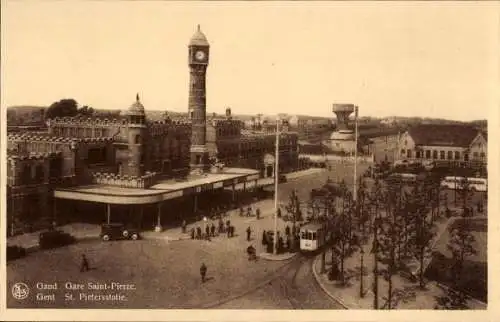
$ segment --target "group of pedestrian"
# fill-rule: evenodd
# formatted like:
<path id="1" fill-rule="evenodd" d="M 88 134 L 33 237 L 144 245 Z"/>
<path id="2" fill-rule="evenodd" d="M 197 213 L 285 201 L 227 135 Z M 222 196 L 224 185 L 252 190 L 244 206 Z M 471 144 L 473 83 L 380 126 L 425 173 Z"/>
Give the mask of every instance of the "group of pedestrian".
<path id="1" fill-rule="evenodd" d="M 294 251 L 296 246 L 299 242 L 299 232 L 296 226 L 294 224 L 291 229 L 287 224 L 284 233 L 277 230 L 276 235 L 277 240 L 276 247 L 278 254 L 283 253 L 287 251 Z M 263 231 L 262 242 L 263 245 L 266 246 L 266 250 L 269 254 L 274 252 L 274 240 L 275 236 L 273 231 Z"/>
<path id="2" fill-rule="evenodd" d="M 228 238 L 234 237 L 235 227 L 231 225 L 230 219 L 224 223 L 222 219 L 223 218 L 219 218 L 217 226 L 215 224 L 213 220 L 210 224 L 206 222 L 204 232 L 200 226 L 196 226 L 196 230 L 193 226 L 190 231 L 191 239 L 204 240 L 209 240 L 214 237 L 224 234 L 227 234 Z"/>
<path id="3" fill-rule="evenodd" d="M 253 211 L 251 206 L 248 206 L 246 210 L 246 213 L 243 207 L 240 207 L 239 212 L 239 216 L 242 217 L 252 217 L 253 215 Z M 255 215 L 258 220 L 260 219 L 261 212 L 259 208 L 256 208 Z"/>

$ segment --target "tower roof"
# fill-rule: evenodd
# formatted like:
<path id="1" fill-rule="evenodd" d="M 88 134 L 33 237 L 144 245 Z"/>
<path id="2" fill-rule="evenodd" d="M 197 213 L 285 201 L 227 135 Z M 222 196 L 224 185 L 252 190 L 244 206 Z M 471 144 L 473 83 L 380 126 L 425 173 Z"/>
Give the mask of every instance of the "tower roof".
<path id="1" fill-rule="evenodd" d="M 202 31 L 201 30 L 200 25 L 198 25 L 197 28 L 197 30 L 191 38 L 189 44 L 189 46 L 209 46 L 209 44 L 206 37 Z"/>
<path id="2" fill-rule="evenodd" d="M 140 101 L 139 94 L 137 94 L 136 97 L 136 101 L 130 106 L 128 110 L 128 114 L 145 114 L 145 109 L 141 102 Z"/>

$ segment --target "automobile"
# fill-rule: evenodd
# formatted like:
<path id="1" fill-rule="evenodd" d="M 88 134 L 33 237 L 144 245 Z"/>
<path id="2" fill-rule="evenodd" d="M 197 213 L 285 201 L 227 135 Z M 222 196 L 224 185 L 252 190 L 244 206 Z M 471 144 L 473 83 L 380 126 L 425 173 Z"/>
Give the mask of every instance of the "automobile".
<path id="1" fill-rule="evenodd" d="M 39 245 L 41 249 L 46 249 L 59 247 L 71 244 L 77 240 L 73 236 L 61 230 L 49 230 L 39 234 Z"/>
<path id="2" fill-rule="evenodd" d="M 7 261 L 18 259 L 23 257 L 26 256 L 26 252 L 25 248 L 16 245 L 14 246 L 7 246 L 7 250 L 6 257 Z"/>
<path id="3" fill-rule="evenodd" d="M 137 229 L 130 228 L 121 223 L 111 223 L 109 224 L 105 224 L 101 225 L 101 231 L 100 236 L 103 241 L 116 240 L 126 239 L 137 240 L 141 237 Z"/>

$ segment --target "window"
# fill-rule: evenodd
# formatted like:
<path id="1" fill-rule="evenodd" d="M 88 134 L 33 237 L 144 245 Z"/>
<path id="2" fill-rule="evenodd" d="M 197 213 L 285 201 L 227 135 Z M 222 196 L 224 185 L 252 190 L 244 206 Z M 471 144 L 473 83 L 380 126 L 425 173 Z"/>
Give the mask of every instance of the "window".
<path id="1" fill-rule="evenodd" d="M 476 159 L 478 158 L 479 154 L 478 152 L 474 152 L 473 154 L 473 158 Z"/>
<path id="2" fill-rule="evenodd" d="M 440 153 L 440 159 L 443 160 L 445 159 L 445 151 L 441 150 Z"/>
<path id="3" fill-rule="evenodd" d="M 426 150 L 425 153 L 425 157 L 426 159 L 430 159 L 431 157 L 431 151 L 430 150 Z"/>
<path id="4" fill-rule="evenodd" d="M 401 155 L 404 156 L 406 151 L 404 150 L 406 149 L 402 149 L 401 151 Z"/>
<path id="5" fill-rule="evenodd" d="M 447 158 L 448 160 L 452 160 L 453 158 L 453 152 L 452 151 L 448 151 L 447 154 Z"/>
<path id="6" fill-rule="evenodd" d="M 432 157 L 433 159 L 437 159 L 438 157 L 438 152 L 439 151 L 436 150 L 432 151 Z"/>
<path id="7" fill-rule="evenodd" d="M 412 157 L 412 151 L 413 150 L 409 149 L 407 151 L 407 157 L 410 158 Z"/>
<path id="8" fill-rule="evenodd" d="M 134 143 L 136 144 L 140 144 L 141 142 L 141 137 L 140 135 L 136 135 L 134 139 Z"/>
<path id="9" fill-rule="evenodd" d="M 485 154 L 486 153 L 482 152 L 480 154 L 481 159 L 484 159 L 485 158 Z"/>
<path id="10" fill-rule="evenodd" d="M 455 151 L 455 160 L 460 160 L 460 152 L 459 151 Z"/>

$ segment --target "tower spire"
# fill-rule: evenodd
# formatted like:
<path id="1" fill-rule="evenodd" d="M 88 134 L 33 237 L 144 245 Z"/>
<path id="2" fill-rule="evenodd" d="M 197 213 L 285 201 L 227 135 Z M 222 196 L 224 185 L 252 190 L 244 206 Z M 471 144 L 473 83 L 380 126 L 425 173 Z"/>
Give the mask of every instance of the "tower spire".
<path id="1" fill-rule="evenodd" d="M 139 102 L 140 101 L 139 94 L 138 92 L 136 95 L 136 101 Z"/>
<path id="2" fill-rule="evenodd" d="M 197 31 L 199 31 L 200 33 L 201 29 L 200 24 L 198 24 L 197 27 Z"/>

